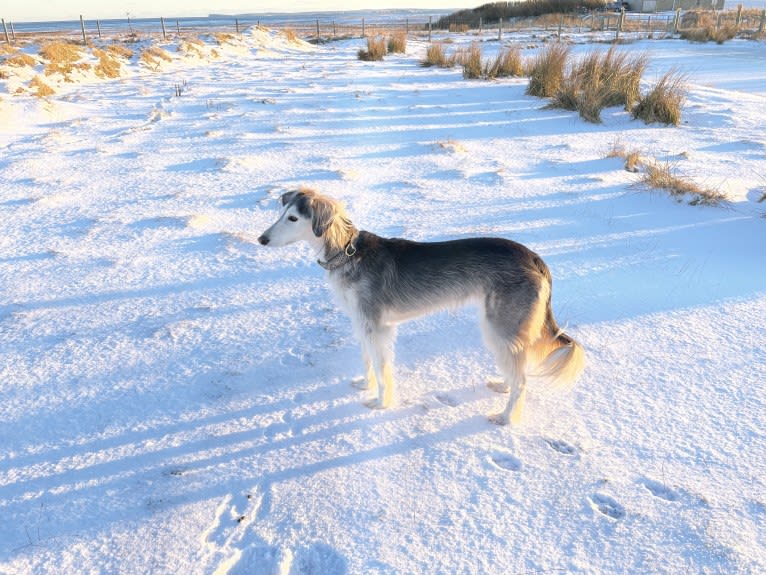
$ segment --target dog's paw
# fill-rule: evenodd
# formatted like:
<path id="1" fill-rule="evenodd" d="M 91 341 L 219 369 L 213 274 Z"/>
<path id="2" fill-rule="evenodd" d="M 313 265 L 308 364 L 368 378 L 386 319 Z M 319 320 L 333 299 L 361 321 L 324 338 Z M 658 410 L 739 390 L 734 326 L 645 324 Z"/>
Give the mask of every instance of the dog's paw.
<path id="1" fill-rule="evenodd" d="M 365 406 L 371 409 L 379 410 L 386 409 L 388 406 L 382 402 L 377 398 L 369 400 L 364 403 Z"/>
<path id="2" fill-rule="evenodd" d="M 509 419 L 505 413 L 492 414 L 489 418 L 490 423 L 500 426 L 505 426 L 509 425 Z"/>
<path id="3" fill-rule="evenodd" d="M 368 390 L 372 388 L 368 380 L 363 376 L 358 376 L 351 379 L 351 385 L 357 389 L 362 390 Z"/>
<path id="4" fill-rule="evenodd" d="M 510 387 L 503 378 L 489 378 L 486 384 L 489 389 L 495 392 L 500 393 L 509 393 Z"/>

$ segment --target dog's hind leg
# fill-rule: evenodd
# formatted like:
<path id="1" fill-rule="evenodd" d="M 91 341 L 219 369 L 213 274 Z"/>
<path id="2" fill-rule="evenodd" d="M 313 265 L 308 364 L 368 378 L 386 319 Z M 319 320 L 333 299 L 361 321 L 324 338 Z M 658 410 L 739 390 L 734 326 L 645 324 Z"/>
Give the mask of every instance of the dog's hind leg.
<path id="1" fill-rule="evenodd" d="M 498 357 L 498 362 L 505 378 L 505 383 L 509 391 L 509 397 L 505 409 L 500 413 L 490 417 L 491 421 L 499 425 L 517 424 L 520 422 L 526 396 L 526 378 L 525 373 L 526 361 L 524 351 L 514 353 L 510 348 L 502 358 Z"/>
<path id="2" fill-rule="evenodd" d="M 397 330 L 392 326 L 377 326 L 368 330 L 365 335 L 366 339 L 364 346 L 369 355 L 371 362 L 371 379 L 377 382 L 377 392 L 376 397 L 366 403 L 367 407 L 380 409 L 389 407 L 393 403 L 394 387 L 393 377 L 394 343 Z"/>
<path id="3" fill-rule="evenodd" d="M 492 422 L 501 425 L 520 422 L 526 394 L 526 356 L 524 344 L 524 334 L 522 328 L 528 315 L 527 311 L 535 298 L 534 294 L 517 293 L 515 298 L 509 298 L 506 291 L 488 293 L 481 309 L 481 327 L 486 345 L 494 354 L 498 368 L 503 377 L 502 382 L 495 381 L 488 384 L 492 390 L 509 394 L 507 405 L 503 412 L 489 417 Z"/>

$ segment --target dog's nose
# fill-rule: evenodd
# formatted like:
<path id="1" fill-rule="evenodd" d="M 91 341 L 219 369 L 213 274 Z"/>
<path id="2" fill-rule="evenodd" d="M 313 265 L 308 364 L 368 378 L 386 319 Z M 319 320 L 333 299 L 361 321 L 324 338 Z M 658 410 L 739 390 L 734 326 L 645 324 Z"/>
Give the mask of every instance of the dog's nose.
<path id="1" fill-rule="evenodd" d="M 267 236 L 263 235 L 262 235 L 258 238 L 258 242 L 262 245 L 266 245 L 269 243 L 269 239 Z"/>

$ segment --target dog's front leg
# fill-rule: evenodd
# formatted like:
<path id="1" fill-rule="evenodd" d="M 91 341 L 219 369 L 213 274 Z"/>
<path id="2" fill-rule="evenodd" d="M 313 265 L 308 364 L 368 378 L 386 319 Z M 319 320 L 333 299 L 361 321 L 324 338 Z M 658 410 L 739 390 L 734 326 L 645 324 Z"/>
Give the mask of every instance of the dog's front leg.
<path id="1" fill-rule="evenodd" d="M 393 372 L 395 328 L 390 326 L 377 326 L 366 329 L 366 345 L 371 361 L 372 380 L 377 382 L 376 396 L 365 404 L 370 408 L 381 409 L 390 407 L 393 402 L 394 391 Z"/>

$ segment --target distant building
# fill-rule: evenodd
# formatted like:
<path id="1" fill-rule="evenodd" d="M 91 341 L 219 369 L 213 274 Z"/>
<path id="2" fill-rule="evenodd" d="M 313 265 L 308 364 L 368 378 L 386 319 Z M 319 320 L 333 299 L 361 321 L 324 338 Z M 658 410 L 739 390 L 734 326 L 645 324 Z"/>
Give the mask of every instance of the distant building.
<path id="1" fill-rule="evenodd" d="M 716 10 L 721 10 L 724 6 L 724 0 L 626 0 L 631 11 L 646 13 L 674 11 L 679 8 L 683 10 L 699 9 Z"/>

